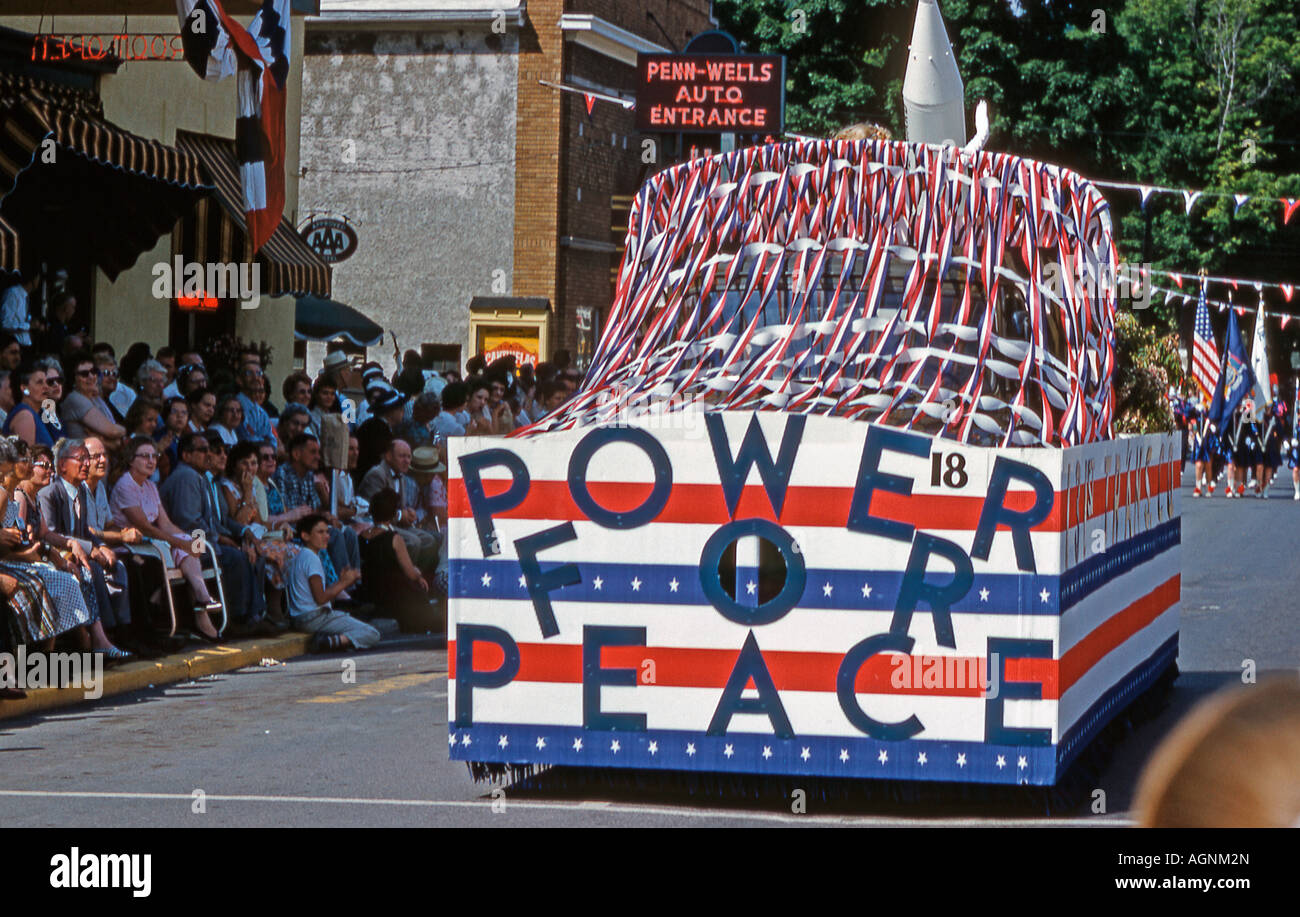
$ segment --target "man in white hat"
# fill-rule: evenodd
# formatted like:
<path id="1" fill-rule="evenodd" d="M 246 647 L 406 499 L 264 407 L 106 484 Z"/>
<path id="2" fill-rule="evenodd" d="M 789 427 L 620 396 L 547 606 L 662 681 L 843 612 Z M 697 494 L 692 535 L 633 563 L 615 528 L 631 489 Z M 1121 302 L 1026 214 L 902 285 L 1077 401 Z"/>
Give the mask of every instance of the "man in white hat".
<path id="1" fill-rule="evenodd" d="M 322 379 L 329 381 L 335 388 L 341 412 L 346 422 L 351 426 L 362 422 L 358 418 L 358 407 L 361 400 L 362 390 L 358 385 L 357 373 L 347 355 L 342 350 L 333 350 L 326 354 L 320 375 Z"/>
<path id="2" fill-rule="evenodd" d="M 418 520 L 420 527 L 444 532 L 447 524 L 447 494 L 445 480 L 447 468 L 444 459 L 446 444 L 435 446 L 423 446 L 413 450 L 410 474 L 417 484 Z"/>

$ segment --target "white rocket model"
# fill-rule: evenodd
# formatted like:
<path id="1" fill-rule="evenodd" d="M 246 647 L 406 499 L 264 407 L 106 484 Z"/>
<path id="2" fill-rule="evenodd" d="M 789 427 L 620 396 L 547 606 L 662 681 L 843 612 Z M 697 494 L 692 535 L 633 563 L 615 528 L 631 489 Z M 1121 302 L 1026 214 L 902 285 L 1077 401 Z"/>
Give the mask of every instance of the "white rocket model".
<path id="1" fill-rule="evenodd" d="M 906 118 L 906 136 L 908 141 L 938 144 L 947 142 L 960 147 L 966 143 L 966 124 L 964 112 L 964 87 L 936 0 L 919 0 L 903 85 L 903 95 Z"/>

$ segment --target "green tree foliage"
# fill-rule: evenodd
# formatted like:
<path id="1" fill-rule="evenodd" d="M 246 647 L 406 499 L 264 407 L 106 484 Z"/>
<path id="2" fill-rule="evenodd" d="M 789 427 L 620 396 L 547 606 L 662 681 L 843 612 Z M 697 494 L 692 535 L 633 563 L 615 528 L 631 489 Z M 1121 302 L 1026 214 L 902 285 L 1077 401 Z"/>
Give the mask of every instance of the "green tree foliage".
<path id="1" fill-rule="evenodd" d="M 1178 351 L 1178 335 L 1173 333 L 1158 334 L 1155 330 L 1140 323 L 1132 312 L 1122 312 L 1117 315 L 1115 330 L 1117 362 L 1114 380 L 1115 400 L 1115 431 L 1123 433 L 1146 433 L 1172 430 L 1174 425 L 1172 412 L 1166 393 L 1171 385 L 1178 389 L 1183 386 L 1184 376 Z"/>
<path id="2" fill-rule="evenodd" d="M 829 135 L 844 125 L 864 120 L 885 121 L 892 110 L 891 83 L 901 87 L 901 71 L 889 65 L 901 62 L 900 49 L 905 52 L 911 28 L 911 2 L 902 0 L 715 0 L 714 9 L 722 28 L 743 42 L 747 53 L 782 54 L 786 56 L 786 122 L 788 132 Z"/>

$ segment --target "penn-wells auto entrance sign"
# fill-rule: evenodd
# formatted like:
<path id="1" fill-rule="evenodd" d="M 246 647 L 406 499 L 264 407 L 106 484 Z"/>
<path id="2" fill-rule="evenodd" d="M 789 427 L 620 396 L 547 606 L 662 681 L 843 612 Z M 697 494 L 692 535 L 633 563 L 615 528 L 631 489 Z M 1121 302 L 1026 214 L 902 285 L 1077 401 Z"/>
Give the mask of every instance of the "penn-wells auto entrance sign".
<path id="1" fill-rule="evenodd" d="M 638 54 L 637 129 L 646 132 L 725 133 L 748 133 L 779 134 L 783 129 L 784 99 L 784 57 L 776 55 L 701 54 Z"/>

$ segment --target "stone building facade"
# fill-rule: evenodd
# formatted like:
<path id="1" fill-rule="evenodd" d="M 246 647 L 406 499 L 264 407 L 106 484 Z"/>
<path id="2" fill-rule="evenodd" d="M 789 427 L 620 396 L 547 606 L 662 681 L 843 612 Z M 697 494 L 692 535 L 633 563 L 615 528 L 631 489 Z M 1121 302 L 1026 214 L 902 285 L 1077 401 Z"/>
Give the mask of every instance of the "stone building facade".
<path id="1" fill-rule="evenodd" d="M 514 334 L 546 360 L 561 347 L 583 362 L 610 303 L 630 199 L 651 171 L 667 165 L 660 139 L 636 135 L 633 110 L 596 98 L 589 112 L 584 92 L 632 99 L 637 52 L 679 50 L 691 36 L 715 27 L 709 0 L 530 0 L 511 3 L 500 0 L 322 0 L 320 16 L 307 19 L 304 53 L 300 213 L 327 212 L 354 222 L 361 242 L 352 258 L 333 266 L 333 295 L 395 333 L 400 347 L 443 357 L 458 352 L 459 361 Z M 391 339 L 368 355 L 392 366 Z M 308 369 L 324 355 L 322 347 L 309 352 Z"/>

